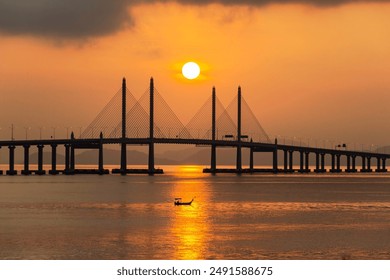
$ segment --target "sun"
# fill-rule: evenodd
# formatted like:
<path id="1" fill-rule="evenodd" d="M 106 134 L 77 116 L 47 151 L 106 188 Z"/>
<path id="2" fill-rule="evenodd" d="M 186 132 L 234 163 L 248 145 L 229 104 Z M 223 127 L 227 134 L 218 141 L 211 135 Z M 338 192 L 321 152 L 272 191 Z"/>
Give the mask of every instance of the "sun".
<path id="1" fill-rule="evenodd" d="M 184 77 L 190 80 L 192 80 L 198 77 L 200 73 L 200 68 L 198 64 L 194 62 L 188 62 L 184 64 L 182 68 L 182 73 Z"/>

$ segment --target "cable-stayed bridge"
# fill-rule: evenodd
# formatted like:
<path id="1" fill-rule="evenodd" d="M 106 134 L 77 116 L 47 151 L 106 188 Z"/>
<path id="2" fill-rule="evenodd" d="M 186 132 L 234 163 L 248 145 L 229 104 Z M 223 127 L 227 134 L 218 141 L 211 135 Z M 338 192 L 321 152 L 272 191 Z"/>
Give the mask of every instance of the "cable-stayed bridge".
<path id="1" fill-rule="evenodd" d="M 231 103 L 225 108 L 217 97 L 214 87 L 211 96 L 187 124 L 183 124 L 155 87 L 152 77 L 149 87 L 141 97 L 137 100 L 127 87 L 125 78 L 120 89 L 81 134 L 79 138 L 75 138 L 73 131 L 68 139 L 21 140 L 0 141 L 0 148 L 9 147 L 9 157 L 7 175 L 15 175 L 15 151 L 16 147 L 24 149 L 24 168 L 21 173 L 25 175 L 34 174 L 41 175 L 47 173 L 43 168 L 43 151 L 46 145 L 51 147 L 51 167 L 49 174 L 83 174 L 87 173 L 106 174 L 111 170 L 104 169 L 104 160 L 103 147 L 109 144 L 117 144 L 121 146 L 120 166 L 110 171 L 121 174 L 138 173 L 156 174 L 164 171 L 155 168 L 154 155 L 154 145 L 159 144 L 180 144 L 210 146 L 210 167 L 203 170 L 212 173 L 224 172 L 239 173 L 270 172 L 291 172 L 298 171 L 302 173 L 311 172 L 310 165 L 310 154 L 315 154 L 315 167 L 314 172 L 342 172 L 341 165 L 341 158 L 345 156 L 347 164 L 344 172 L 358 172 L 356 157 L 362 158 L 360 172 L 372 172 L 371 164 L 372 159 L 376 159 L 376 172 L 386 172 L 386 161 L 390 155 L 378 153 L 340 149 L 329 149 L 296 145 L 282 145 L 275 139 L 271 141 L 242 95 L 240 86 L 237 95 Z M 142 169 L 129 169 L 127 163 L 127 145 L 145 145 L 149 147 L 147 168 Z M 78 149 L 98 149 L 98 169 L 76 169 L 76 156 L 74 152 Z M 217 164 L 217 147 L 232 147 L 236 149 L 236 167 L 231 169 L 218 169 Z M 254 154 L 259 152 L 272 153 L 272 167 L 259 169 L 254 168 Z M 31 146 L 37 146 L 38 152 L 38 170 L 30 170 L 29 158 Z M 57 170 L 57 148 L 63 145 L 65 150 L 65 166 L 63 170 Z M 249 168 L 243 168 L 242 157 L 242 149 L 249 149 Z M 293 153 L 299 153 L 299 168 L 294 170 Z M 331 159 L 331 167 L 328 171 L 325 167 L 325 158 Z M 278 160 L 278 153 L 283 153 L 283 163 L 279 167 Z"/>

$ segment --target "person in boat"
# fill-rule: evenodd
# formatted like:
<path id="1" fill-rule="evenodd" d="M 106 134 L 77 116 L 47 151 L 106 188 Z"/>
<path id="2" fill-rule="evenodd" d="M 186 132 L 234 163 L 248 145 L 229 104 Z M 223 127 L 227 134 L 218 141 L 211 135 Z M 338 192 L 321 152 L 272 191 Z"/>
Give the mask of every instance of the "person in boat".
<path id="1" fill-rule="evenodd" d="M 193 197 L 191 201 L 187 202 L 182 202 L 182 199 L 180 198 L 175 198 L 174 203 L 174 205 L 191 205 L 191 204 L 194 200 L 195 197 Z"/>

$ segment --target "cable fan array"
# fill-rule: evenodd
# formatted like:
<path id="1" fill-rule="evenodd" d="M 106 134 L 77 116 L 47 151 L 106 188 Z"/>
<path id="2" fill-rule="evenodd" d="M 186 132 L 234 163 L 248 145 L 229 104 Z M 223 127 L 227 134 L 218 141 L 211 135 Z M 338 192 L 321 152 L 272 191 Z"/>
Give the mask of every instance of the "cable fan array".
<path id="1" fill-rule="evenodd" d="M 180 120 L 164 99 L 157 89 L 154 87 L 154 138 L 159 138 L 200 139 L 212 139 L 212 127 L 211 123 L 212 113 L 212 98 L 210 97 L 201 107 L 190 121 L 185 126 Z M 98 138 L 101 132 L 105 138 L 117 138 L 121 137 L 122 115 L 121 111 L 122 107 L 121 90 L 118 91 L 85 130 L 81 133 L 81 138 Z M 126 138 L 149 138 L 150 113 L 150 88 L 147 89 L 138 100 L 134 96 L 126 87 Z M 216 140 L 237 140 L 237 117 L 238 97 L 235 97 L 229 105 L 225 108 L 219 99 L 216 97 Z M 252 141 L 257 142 L 270 143 L 270 139 L 250 108 L 244 98 L 241 98 L 241 133 L 242 141 Z"/>

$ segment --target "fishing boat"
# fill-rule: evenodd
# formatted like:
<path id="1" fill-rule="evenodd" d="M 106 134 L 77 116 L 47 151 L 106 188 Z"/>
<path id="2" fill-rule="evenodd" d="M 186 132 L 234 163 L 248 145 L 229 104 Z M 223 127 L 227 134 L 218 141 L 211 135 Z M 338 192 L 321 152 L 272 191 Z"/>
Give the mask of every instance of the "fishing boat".
<path id="1" fill-rule="evenodd" d="M 184 202 L 183 203 L 182 198 L 175 198 L 174 200 L 174 204 L 175 206 L 184 205 L 191 205 L 191 204 L 194 200 L 194 198 L 192 198 L 192 200 L 188 202 Z"/>

